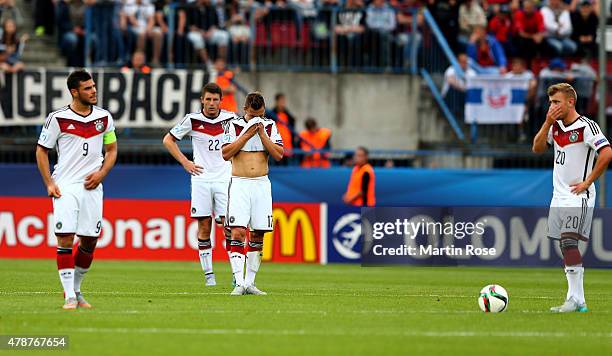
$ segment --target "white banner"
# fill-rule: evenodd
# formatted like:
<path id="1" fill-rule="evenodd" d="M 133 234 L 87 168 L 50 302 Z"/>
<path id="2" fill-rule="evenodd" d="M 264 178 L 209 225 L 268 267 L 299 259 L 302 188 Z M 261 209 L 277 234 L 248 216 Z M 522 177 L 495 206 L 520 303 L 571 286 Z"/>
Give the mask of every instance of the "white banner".
<path id="1" fill-rule="evenodd" d="M 98 89 L 98 106 L 108 110 L 112 113 L 117 127 L 151 127 L 168 128 L 187 113 L 201 110 L 200 96 L 202 87 L 209 81 L 209 75 L 203 71 L 154 69 L 151 74 L 142 74 L 129 71 L 124 72 L 116 70 L 95 70 L 91 72 Z M 0 126 L 42 125 L 48 113 L 71 102 L 71 97 L 67 88 L 66 79 L 71 70 L 54 70 L 41 68 L 28 70 L 15 74 L 4 74 L 4 80 L 0 81 Z"/>
<path id="2" fill-rule="evenodd" d="M 483 76 L 467 77 L 467 87 L 465 111 L 465 122 L 471 124 L 472 123 L 485 124 L 517 124 L 522 122 L 525 110 L 525 106 L 529 84 L 529 79 L 507 78 L 487 75 Z"/>

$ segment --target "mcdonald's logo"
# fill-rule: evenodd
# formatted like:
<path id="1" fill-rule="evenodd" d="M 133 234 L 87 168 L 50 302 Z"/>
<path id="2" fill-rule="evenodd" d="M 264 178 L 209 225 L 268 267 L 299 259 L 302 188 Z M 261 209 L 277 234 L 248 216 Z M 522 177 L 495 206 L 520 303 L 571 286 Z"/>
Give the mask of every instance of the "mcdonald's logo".
<path id="1" fill-rule="evenodd" d="M 297 262 L 318 262 L 317 244 L 318 224 L 318 207 L 309 209 L 298 207 L 291 209 L 288 207 L 275 207 L 273 211 L 274 227 L 274 231 L 265 235 L 264 240 L 263 261 L 275 260 Z"/>

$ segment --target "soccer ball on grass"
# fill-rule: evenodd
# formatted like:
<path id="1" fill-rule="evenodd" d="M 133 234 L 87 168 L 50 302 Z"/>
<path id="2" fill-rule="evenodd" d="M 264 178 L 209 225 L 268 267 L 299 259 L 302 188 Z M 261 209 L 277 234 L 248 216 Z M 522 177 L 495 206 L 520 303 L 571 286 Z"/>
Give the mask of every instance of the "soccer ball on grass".
<path id="1" fill-rule="evenodd" d="M 502 312 L 506 310 L 508 305 L 508 294 L 506 290 L 499 285 L 492 284 L 484 287 L 481 291 L 478 299 L 478 303 L 482 311 L 487 312 L 494 312 L 492 313 Z"/>

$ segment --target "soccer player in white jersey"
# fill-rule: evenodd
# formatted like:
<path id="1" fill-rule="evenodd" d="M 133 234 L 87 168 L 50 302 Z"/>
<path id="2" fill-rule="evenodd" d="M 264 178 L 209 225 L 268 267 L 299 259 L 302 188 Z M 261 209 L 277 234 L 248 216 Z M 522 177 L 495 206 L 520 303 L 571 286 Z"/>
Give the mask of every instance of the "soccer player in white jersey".
<path id="1" fill-rule="evenodd" d="M 256 91 L 247 95 L 244 107 L 245 116 L 231 121 L 226 128 L 222 152 L 224 160 L 232 160 L 232 176 L 228 191 L 227 224 L 231 229 L 231 247 L 230 262 L 236 285 L 230 295 L 241 295 L 245 294 L 266 295 L 255 286 L 255 277 L 261 262 L 264 233 L 272 231 L 273 227 L 271 186 L 268 176 L 268 155 L 277 161 L 283 158 L 283 142 L 274 121 L 264 118 L 265 104 L 263 96 Z M 247 226 L 251 231 L 246 252 L 246 272 L 245 269 L 245 243 Z"/>
<path id="2" fill-rule="evenodd" d="M 96 86 L 90 74 L 84 70 L 76 70 L 67 77 L 67 85 L 73 99 L 69 105 L 49 114 L 40 135 L 36 152 L 37 164 L 49 196 L 53 198 L 54 224 L 58 243 L 57 252 L 57 265 L 65 296 L 64 309 L 92 308 L 81 293 L 81 284 L 92 263 L 93 255 L 102 226 L 103 192 L 102 182 L 116 162 L 117 148 L 113 119 L 109 112 L 96 106 L 97 100 Z M 51 176 L 48 154 L 48 150 L 56 148 L 58 159 Z M 80 240 L 73 257 L 72 253 L 75 234 Z"/>
<path id="3" fill-rule="evenodd" d="M 612 158 L 612 151 L 609 142 L 602 132 L 597 123 L 577 113 L 575 109 L 577 95 L 573 87 L 566 83 L 559 83 L 548 88 L 550 106 L 544 124 L 534 139 L 533 148 L 534 153 L 544 153 L 549 145 L 554 145 L 554 163 L 553 180 L 554 190 L 548 218 L 548 237 L 559 241 L 563 257 L 568 288 L 564 305 L 551 308 L 551 312 L 584 312 L 588 311 L 585 300 L 583 285 L 584 268 L 582 264 L 582 257 L 578 247 L 580 241 L 588 241 L 589 237 L 596 192 L 594 183 L 605 171 Z"/>
<path id="4" fill-rule="evenodd" d="M 224 160 L 221 154 L 222 141 L 225 127 L 230 120 L 237 116 L 233 113 L 219 109 L 222 98 L 222 90 L 216 83 L 209 83 L 203 87 L 201 99 L 202 105 L 202 111 L 188 114 L 175 126 L 166 135 L 163 140 L 165 146 L 171 154 L 184 168 L 191 176 L 191 217 L 198 220 L 198 250 L 201 266 L 205 275 L 205 286 L 212 286 L 216 285 L 212 262 L 212 245 L 210 237 L 212 228 L 212 214 L 219 223 L 223 225 L 227 203 L 227 193 L 231 172 L 231 163 Z M 193 161 L 189 160 L 180 150 L 176 142 L 186 136 L 191 136 L 193 148 Z M 226 236 L 226 247 L 229 255 L 229 230 L 224 229 Z"/>

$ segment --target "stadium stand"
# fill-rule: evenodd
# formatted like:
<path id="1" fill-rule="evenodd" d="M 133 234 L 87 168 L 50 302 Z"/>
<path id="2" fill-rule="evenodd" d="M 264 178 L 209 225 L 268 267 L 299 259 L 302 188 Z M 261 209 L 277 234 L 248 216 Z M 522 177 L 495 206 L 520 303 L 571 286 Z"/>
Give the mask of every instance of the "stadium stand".
<path id="1" fill-rule="evenodd" d="M 3 73 L 7 82 L 20 68 L 55 67 L 59 66 L 130 69 L 134 51 L 142 74 L 157 68 L 204 71 L 209 79 L 216 76 L 215 59 L 221 58 L 227 63 L 232 85 L 236 86 L 238 103 L 249 87 L 241 83 L 241 73 L 278 71 L 333 73 L 383 73 L 418 78 L 422 96 L 417 109 L 420 131 L 417 150 L 378 150 L 372 146 L 371 158 L 374 165 L 417 166 L 449 165 L 447 157 L 461 156 L 464 162 L 486 160 L 485 167 L 548 167 L 548 157 L 533 158 L 529 153 L 530 139 L 537 130 L 547 107 L 545 90 L 548 85 L 563 81 L 571 82 L 580 92 L 579 111 L 594 119 L 596 112 L 596 61 L 597 45 L 598 1 L 472 1 L 364 0 L 277 1 L 201 0 L 196 1 L 142 0 L 107 1 L 83 0 L 38 1 L 6 0 L 1 4 Z M 489 125 L 466 123 L 464 106 L 471 96 L 465 86 L 467 77 L 484 73 L 491 74 L 501 79 L 529 79 L 525 113 L 520 122 Z M 173 163 L 160 146 L 155 148 L 160 134 L 160 128 L 120 128 L 123 137 L 121 161 L 128 163 Z M 2 126 L 2 141 L 24 148 L 0 153 L 3 162 L 33 161 L 26 153 L 36 139 L 37 127 Z M 333 165 L 343 165 L 354 147 L 342 147 L 334 144 L 328 155 Z M 298 158 L 303 156 L 300 142 L 293 142 L 294 153 Z M 286 128 L 298 140 L 297 123 Z M 298 118 L 301 127 L 308 116 L 317 116 L 309 113 Z M 19 33 L 31 33 L 27 46 L 27 37 L 19 37 Z M 291 164 L 301 164 L 297 158 Z M 612 100 L 608 94 L 607 107 Z"/>

